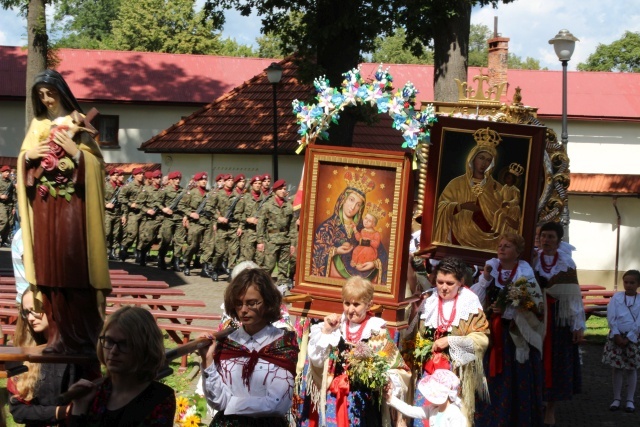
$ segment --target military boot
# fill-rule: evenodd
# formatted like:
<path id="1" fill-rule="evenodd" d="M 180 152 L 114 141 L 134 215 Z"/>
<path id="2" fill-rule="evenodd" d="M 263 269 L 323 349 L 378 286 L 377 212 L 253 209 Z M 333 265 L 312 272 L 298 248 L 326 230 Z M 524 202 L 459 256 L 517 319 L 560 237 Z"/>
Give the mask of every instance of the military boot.
<path id="1" fill-rule="evenodd" d="M 139 250 L 141 251 L 137 251 L 137 259 L 138 263 L 141 267 L 145 267 L 146 265 L 147 255 L 147 251 L 145 250 Z"/>
<path id="2" fill-rule="evenodd" d="M 165 261 L 166 251 L 162 250 L 161 249 L 158 253 L 158 260 L 157 264 L 158 268 L 162 270 L 166 270 L 166 263 Z"/>
<path id="3" fill-rule="evenodd" d="M 183 274 L 186 276 L 190 276 L 190 262 L 188 261 L 187 260 L 184 264 Z"/>
<path id="4" fill-rule="evenodd" d="M 180 258 L 179 258 L 175 256 L 172 259 L 172 267 L 174 271 L 181 272 L 182 270 L 182 268 L 180 266 Z"/>
<path id="5" fill-rule="evenodd" d="M 126 260 L 128 256 L 128 248 L 124 247 L 126 246 L 121 245 L 119 251 L 119 257 L 122 262 L 126 261 Z"/>

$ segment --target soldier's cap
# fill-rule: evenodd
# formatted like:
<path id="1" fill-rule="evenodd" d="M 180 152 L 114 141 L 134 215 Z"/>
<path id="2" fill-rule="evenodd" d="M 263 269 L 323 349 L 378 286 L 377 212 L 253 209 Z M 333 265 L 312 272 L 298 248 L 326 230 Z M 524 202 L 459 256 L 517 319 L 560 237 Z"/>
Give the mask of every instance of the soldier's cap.
<path id="1" fill-rule="evenodd" d="M 262 176 L 260 175 L 256 175 L 252 177 L 250 181 L 250 185 L 257 181 L 262 181 Z"/>
<path id="2" fill-rule="evenodd" d="M 138 167 L 136 168 L 134 168 L 131 173 L 133 174 L 131 175 L 135 175 L 144 173 L 144 170 L 142 168 Z"/>
<path id="3" fill-rule="evenodd" d="M 266 173 L 262 175 L 262 179 L 260 180 L 271 180 L 271 175 L 267 173 Z"/>
<path id="4" fill-rule="evenodd" d="M 181 179 L 182 177 L 182 176 L 181 172 L 177 171 L 173 171 L 168 174 L 168 179 Z"/>
<path id="5" fill-rule="evenodd" d="M 115 169 L 119 175 L 124 175 L 125 173 L 125 171 L 121 168 L 117 168 Z"/>
<path id="6" fill-rule="evenodd" d="M 206 172 L 199 172 L 194 175 L 194 180 L 197 181 L 204 179 L 208 179 L 208 176 Z"/>
<path id="7" fill-rule="evenodd" d="M 286 182 L 284 179 L 280 179 L 273 184 L 272 189 L 274 191 L 282 187 L 286 186 Z"/>
<path id="8" fill-rule="evenodd" d="M 162 178 L 162 173 L 160 169 L 158 169 L 152 172 L 152 178 Z"/>
<path id="9" fill-rule="evenodd" d="M 238 174 L 234 179 L 234 184 L 242 180 L 245 180 L 245 175 L 243 174 Z"/>
<path id="10" fill-rule="evenodd" d="M 6 165 L 5 165 L 0 168 L 0 172 L 4 172 L 9 171 L 11 170 L 10 166 Z"/>
<path id="11" fill-rule="evenodd" d="M 217 181 L 224 180 L 226 175 L 227 174 L 221 173 L 217 175 L 216 180 Z"/>
<path id="12" fill-rule="evenodd" d="M 145 171 L 144 174 L 144 178 L 147 179 L 151 179 L 153 176 L 153 172 L 151 171 Z"/>
<path id="13" fill-rule="evenodd" d="M 220 178 L 226 181 L 227 180 L 233 180 L 233 175 L 231 174 L 224 174 L 222 178 Z"/>
<path id="14" fill-rule="evenodd" d="M 109 173 L 110 176 L 117 175 L 118 175 L 122 174 L 120 169 L 116 168 L 113 168 Z M 0 169 L 2 172 L 3 170 Z"/>

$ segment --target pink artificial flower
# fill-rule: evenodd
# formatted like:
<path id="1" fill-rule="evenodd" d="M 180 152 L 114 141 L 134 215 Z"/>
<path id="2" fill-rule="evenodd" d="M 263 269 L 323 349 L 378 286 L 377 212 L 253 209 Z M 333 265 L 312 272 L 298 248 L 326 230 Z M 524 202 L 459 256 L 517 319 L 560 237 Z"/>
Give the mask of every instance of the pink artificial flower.
<path id="1" fill-rule="evenodd" d="M 65 151 L 61 146 L 54 142 L 49 142 L 50 152 L 58 159 L 64 156 L 65 156 L 66 152 Z"/>
<path id="2" fill-rule="evenodd" d="M 58 161 L 57 157 L 51 153 L 44 157 L 41 161 L 41 165 L 45 171 L 52 171 L 57 167 Z"/>
<path id="3" fill-rule="evenodd" d="M 38 193 L 41 197 L 45 197 L 49 194 L 49 190 L 47 186 L 45 185 L 39 185 L 37 188 Z"/>

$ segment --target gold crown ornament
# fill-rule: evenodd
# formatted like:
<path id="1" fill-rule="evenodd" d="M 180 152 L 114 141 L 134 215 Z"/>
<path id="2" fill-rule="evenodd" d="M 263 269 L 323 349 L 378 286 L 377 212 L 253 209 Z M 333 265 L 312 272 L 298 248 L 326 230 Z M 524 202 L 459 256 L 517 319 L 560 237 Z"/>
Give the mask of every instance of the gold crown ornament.
<path id="1" fill-rule="evenodd" d="M 385 210 L 378 205 L 371 202 L 367 202 L 366 205 L 366 214 L 369 214 L 375 217 L 378 221 L 382 218 L 386 217 L 387 213 Z"/>
<path id="2" fill-rule="evenodd" d="M 488 127 L 486 128 L 479 129 L 474 132 L 474 138 L 478 146 L 490 148 L 494 150 L 496 146 L 500 144 L 501 138 L 498 132 L 494 131 Z"/>
<path id="3" fill-rule="evenodd" d="M 348 171 L 344 174 L 344 178 L 347 183 L 347 187 L 352 189 L 356 191 L 365 197 L 367 193 L 375 189 L 376 185 L 374 181 L 366 173 L 360 172 L 356 172 Z"/>
<path id="4" fill-rule="evenodd" d="M 514 162 L 509 165 L 509 173 L 513 174 L 514 176 L 518 177 L 522 175 L 524 171 L 524 167 L 523 166 L 519 164 Z"/>

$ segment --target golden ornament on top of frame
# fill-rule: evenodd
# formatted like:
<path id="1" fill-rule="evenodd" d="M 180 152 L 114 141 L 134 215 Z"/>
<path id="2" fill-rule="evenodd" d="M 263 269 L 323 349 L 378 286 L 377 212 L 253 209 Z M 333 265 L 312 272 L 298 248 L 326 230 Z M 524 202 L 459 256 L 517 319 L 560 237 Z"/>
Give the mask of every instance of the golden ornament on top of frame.
<path id="1" fill-rule="evenodd" d="M 506 87 L 506 82 L 489 86 L 489 77 L 480 75 L 472 79 L 478 83 L 475 88 L 469 87 L 468 83 L 457 80 L 459 98 L 457 102 L 423 102 L 422 105 L 433 104 L 436 114 L 480 120 L 541 126 L 545 126 L 537 117 L 537 108 L 526 106 L 522 103 L 521 87 L 516 87 L 511 105 L 499 101 Z M 553 129 L 546 128 L 546 144 L 543 164 L 544 172 L 544 185 L 537 207 L 538 225 L 550 221 L 558 221 L 567 226 L 569 221 L 568 200 L 567 192 L 570 181 L 569 160 L 565 146 L 558 141 L 557 135 Z M 427 144 L 422 144 L 422 151 L 418 157 L 421 161 L 419 169 L 418 190 L 418 206 L 422 206 L 425 194 L 427 170 L 428 166 L 428 148 Z"/>

